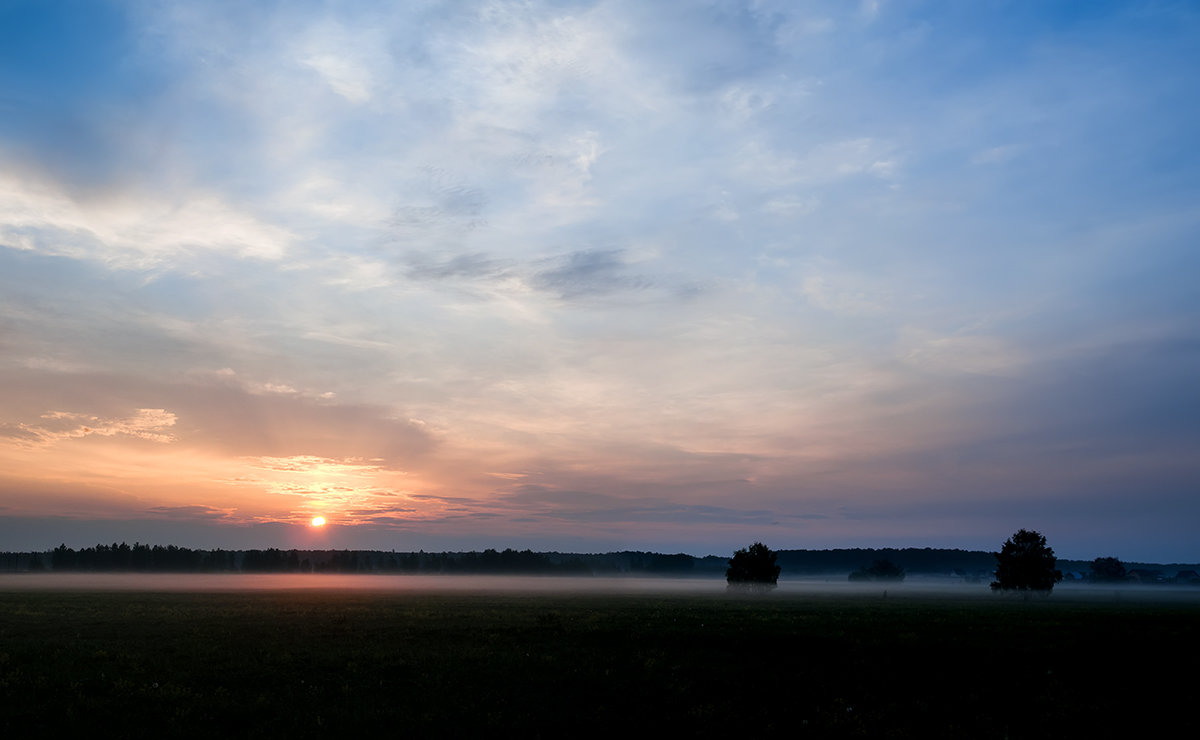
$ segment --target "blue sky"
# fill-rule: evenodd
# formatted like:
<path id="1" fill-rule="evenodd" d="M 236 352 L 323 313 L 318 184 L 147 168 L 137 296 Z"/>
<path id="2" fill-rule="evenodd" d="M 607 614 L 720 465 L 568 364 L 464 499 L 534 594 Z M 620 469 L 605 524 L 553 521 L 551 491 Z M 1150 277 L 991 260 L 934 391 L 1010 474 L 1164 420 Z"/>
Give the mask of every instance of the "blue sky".
<path id="1" fill-rule="evenodd" d="M 1195 561 L 1200 508 L 1200 290 L 1198 167 L 1200 12 L 1186 3 L 923 2 L 235 3 L 5 2 L 0 9 L 0 538 L 12 549 L 126 539 L 198 546 L 525 547 L 574 550 L 645 549 L 717 554 L 759 539 L 774 547 L 941 546 L 993 549 L 1019 527 L 1039 529 L 1062 556 Z M 318 534 L 304 524 L 320 512 L 331 524 Z"/>

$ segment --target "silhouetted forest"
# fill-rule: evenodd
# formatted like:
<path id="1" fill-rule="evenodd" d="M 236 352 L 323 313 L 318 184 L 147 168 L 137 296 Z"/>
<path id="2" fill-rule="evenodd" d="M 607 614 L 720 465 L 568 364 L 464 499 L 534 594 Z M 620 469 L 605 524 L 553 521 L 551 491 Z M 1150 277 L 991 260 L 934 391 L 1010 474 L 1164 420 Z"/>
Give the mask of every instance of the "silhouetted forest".
<path id="1" fill-rule="evenodd" d="M 44 552 L 0 552 L 0 571 L 235 573 L 510 574 L 579 575 L 658 575 L 723 578 L 729 562 L 727 557 L 628 551 L 593 554 L 485 549 L 465 552 L 407 552 L 368 550 L 309 550 L 287 549 L 212 550 L 122 542 L 75 549 L 63 545 Z M 776 550 L 782 579 L 823 577 L 843 578 L 885 559 L 910 575 L 956 576 L 970 581 L 990 578 L 996 562 L 991 552 L 930 548 L 847 548 L 826 550 Z M 1088 562 L 1059 560 L 1064 571 L 1087 571 Z M 1152 566 L 1168 571 L 1163 575 L 1174 576 L 1174 566 Z M 1143 568 L 1152 564 L 1129 564 Z"/>

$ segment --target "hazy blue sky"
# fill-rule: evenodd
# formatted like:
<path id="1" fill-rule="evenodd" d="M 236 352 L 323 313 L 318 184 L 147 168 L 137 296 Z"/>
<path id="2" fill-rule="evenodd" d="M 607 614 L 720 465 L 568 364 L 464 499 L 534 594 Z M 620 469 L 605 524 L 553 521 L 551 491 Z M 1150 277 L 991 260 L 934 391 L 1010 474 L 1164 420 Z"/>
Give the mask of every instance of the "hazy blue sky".
<path id="1" fill-rule="evenodd" d="M 26 2 L 0 1 L 0 550 L 134 540 L 197 546 L 622 549 L 723 553 L 758 539 L 776 548 L 935 546 L 995 549 L 1019 527 L 1041 530 L 1060 556 L 1197 561 L 1200 544 L 1200 5 L 1172 2 Z M 305 526 L 316 513 L 331 521 L 322 532 Z"/>

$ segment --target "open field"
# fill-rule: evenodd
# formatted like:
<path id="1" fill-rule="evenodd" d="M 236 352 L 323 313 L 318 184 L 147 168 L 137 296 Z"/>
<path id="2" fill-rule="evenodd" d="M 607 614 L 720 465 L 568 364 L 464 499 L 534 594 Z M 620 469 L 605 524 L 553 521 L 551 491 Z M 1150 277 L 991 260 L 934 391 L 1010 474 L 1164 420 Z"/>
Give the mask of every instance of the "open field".
<path id="1" fill-rule="evenodd" d="M 526 736 L 656 731 L 695 736 L 768 735 L 850 737 L 1012 737 L 1115 736 L 1126 730 L 1200 726 L 1190 703 L 1197 689 L 1190 658 L 1200 641 L 1200 607 L 1193 598 L 1174 603 L 1145 600 L 966 598 L 902 592 L 779 592 L 759 598 L 680 592 L 601 593 L 323 590 L 217 591 L 75 591 L 8 588 L 0 593 L 0 735 L 12 738 L 63 730 L 103 736 L 341 737 L 353 732 L 418 737 L 520 732 Z"/>

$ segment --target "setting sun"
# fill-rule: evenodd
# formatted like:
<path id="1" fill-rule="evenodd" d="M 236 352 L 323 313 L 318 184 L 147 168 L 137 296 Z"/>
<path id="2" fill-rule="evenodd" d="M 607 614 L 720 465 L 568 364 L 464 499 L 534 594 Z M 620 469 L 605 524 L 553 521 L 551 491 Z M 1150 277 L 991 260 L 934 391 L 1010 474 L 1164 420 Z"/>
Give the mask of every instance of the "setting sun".
<path id="1" fill-rule="evenodd" d="M 325 525 L 327 520 L 322 516 L 314 516 L 311 521 L 311 526 L 316 527 L 321 527 Z"/>

